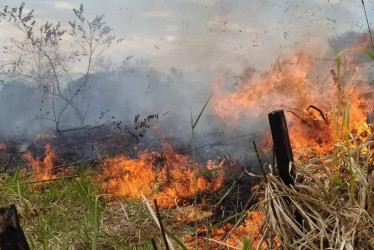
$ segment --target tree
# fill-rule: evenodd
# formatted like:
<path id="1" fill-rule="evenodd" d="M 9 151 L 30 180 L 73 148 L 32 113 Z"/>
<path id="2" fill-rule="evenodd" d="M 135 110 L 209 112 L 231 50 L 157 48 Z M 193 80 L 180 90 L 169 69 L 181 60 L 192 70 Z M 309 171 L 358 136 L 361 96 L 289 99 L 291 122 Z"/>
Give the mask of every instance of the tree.
<path id="1" fill-rule="evenodd" d="M 0 62 L 1 73 L 7 81 L 11 79 L 21 81 L 36 88 L 40 91 L 42 105 L 40 109 L 40 115 L 35 119 L 41 119 L 52 123 L 57 133 L 86 128 L 86 116 L 90 104 L 85 99 L 85 91 L 89 84 L 89 79 L 93 69 L 93 65 L 114 42 L 121 42 L 112 33 L 112 29 L 104 22 L 104 15 L 97 16 L 91 20 L 87 19 L 84 15 L 83 4 L 77 9 L 73 9 L 76 19 L 68 24 L 69 32 L 59 23 L 46 22 L 40 25 L 34 16 L 34 9 L 25 14 L 23 13 L 25 5 L 24 1 L 19 7 L 11 8 L 7 6 L 0 13 L 0 21 L 5 21 L 9 23 L 23 34 L 23 40 L 19 41 L 12 38 L 12 46 L 5 47 L 3 53 L 11 57 L 7 60 Z M 79 79 L 80 83 L 76 89 L 67 88 L 69 82 L 73 80 L 73 67 L 84 65 L 83 76 Z M 73 111 L 74 118 L 70 117 Z"/>

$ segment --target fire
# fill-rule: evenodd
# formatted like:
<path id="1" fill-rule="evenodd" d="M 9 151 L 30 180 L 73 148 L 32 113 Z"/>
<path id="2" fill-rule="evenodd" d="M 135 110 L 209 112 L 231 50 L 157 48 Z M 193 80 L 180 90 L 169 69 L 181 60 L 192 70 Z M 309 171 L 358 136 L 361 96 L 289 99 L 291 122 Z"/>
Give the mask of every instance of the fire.
<path id="1" fill-rule="evenodd" d="M 275 63 L 266 75 L 257 79 L 243 77 L 243 82 L 235 92 L 229 93 L 222 88 L 221 84 L 222 80 L 214 80 L 214 112 L 228 124 L 233 127 L 237 126 L 240 118 L 247 116 L 256 119 L 273 110 L 284 109 L 286 112 L 291 142 L 295 153 L 299 155 L 316 155 L 329 153 L 333 148 L 335 137 L 335 131 L 342 131 L 343 118 L 345 106 L 349 103 L 350 117 L 349 130 L 362 140 L 368 135 L 369 125 L 365 122 L 372 109 L 369 100 L 373 95 L 374 91 L 364 80 L 357 76 L 352 77 L 347 81 L 341 80 L 341 91 L 338 91 L 338 79 L 334 70 L 330 71 L 331 76 L 322 81 L 311 80 L 316 62 L 310 54 L 299 50 L 282 62 Z M 270 148 L 271 140 L 270 131 L 262 137 L 262 146 Z M 347 60 L 342 63 L 344 65 L 352 63 L 351 56 L 347 56 Z M 334 129 L 334 118 L 338 120 L 339 127 Z M 344 70 L 350 70 L 355 67 L 348 65 Z M 339 110 L 334 117 L 334 107 Z"/>
<path id="2" fill-rule="evenodd" d="M 251 240 L 253 248 L 254 247 L 258 247 L 259 244 L 261 244 L 260 239 L 261 241 L 262 233 L 262 226 L 265 218 L 264 214 L 260 211 L 249 211 L 246 216 L 245 222 L 244 224 L 239 226 L 234 230 L 232 232 L 229 236 L 226 242 L 230 245 L 234 246 L 238 246 L 238 243 L 242 243 L 244 238 L 248 236 Z M 266 249 L 266 244 L 262 243 L 261 247 L 258 249 Z M 232 227 L 229 223 L 226 227 Z"/>
<path id="3" fill-rule="evenodd" d="M 147 197 L 158 200 L 159 206 L 165 208 L 170 208 L 183 201 L 194 196 L 194 178 L 200 171 L 218 169 L 222 167 L 223 162 L 217 165 L 210 160 L 206 166 L 198 165 L 192 169 L 192 161 L 190 157 L 176 153 L 170 145 L 164 144 L 162 153 L 144 151 L 140 153 L 138 159 L 131 159 L 123 155 L 118 156 L 106 159 L 103 163 L 103 171 L 101 177 L 101 185 L 105 192 L 111 193 L 117 196 L 141 199 L 141 192 Z M 207 177 L 202 177 L 196 179 L 196 192 L 211 191 L 215 191 L 221 187 L 223 180 L 223 170 L 218 170 L 210 180 L 211 174 Z"/>
<path id="4" fill-rule="evenodd" d="M 56 175 L 53 174 L 53 167 L 57 165 L 59 160 L 55 151 L 50 144 L 46 144 L 45 147 L 45 155 L 43 160 L 39 158 L 34 158 L 34 157 L 30 151 L 24 152 L 23 156 L 28 162 L 28 164 L 32 167 L 33 173 L 33 177 L 38 180 L 47 180 L 52 178 Z"/>
<path id="5" fill-rule="evenodd" d="M 209 234 L 209 243 L 209 249 L 230 249 L 226 247 L 228 245 L 234 247 L 240 247 L 243 242 L 244 237 L 250 238 L 251 242 L 253 248 L 264 249 L 268 249 L 268 244 L 270 239 L 266 239 L 267 242 L 262 240 L 264 230 L 263 226 L 265 218 L 264 212 L 260 211 L 248 211 L 245 216 L 244 221 L 241 225 L 235 226 L 229 222 L 221 227 L 213 229 Z M 199 227 L 199 235 L 201 235 L 198 240 L 199 242 L 199 249 L 208 249 L 205 237 L 207 228 L 205 227 Z M 190 235 L 190 236 L 187 240 L 187 247 L 194 248 L 195 244 L 195 240 L 194 235 Z M 273 245 L 279 245 L 276 238 L 272 240 Z"/>
<path id="6" fill-rule="evenodd" d="M 6 150 L 7 149 L 7 145 L 4 143 L 0 143 L 0 150 Z"/>

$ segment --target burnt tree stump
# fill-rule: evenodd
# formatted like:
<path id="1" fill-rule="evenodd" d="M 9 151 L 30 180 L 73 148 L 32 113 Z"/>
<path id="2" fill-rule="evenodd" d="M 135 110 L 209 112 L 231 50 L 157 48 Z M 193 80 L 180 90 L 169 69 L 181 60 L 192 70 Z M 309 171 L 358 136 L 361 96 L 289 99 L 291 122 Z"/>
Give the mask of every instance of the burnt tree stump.
<path id="1" fill-rule="evenodd" d="M 0 250 L 28 250 L 30 249 L 23 231 L 20 225 L 16 208 L 14 204 L 7 207 L 0 208 Z"/>
<path id="2" fill-rule="evenodd" d="M 290 141 L 285 115 L 283 110 L 278 110 L 270 113 L 268 115 L 270 125 L 273 142 L 273 148 L 275 153 L 279 176 L 283 182 L 285 184 L 289 186 L 294 184 L 295 175 L 295 171 L 293 165 L 290 169 L 290 162 L 294 162 L 293 154 Z"/>

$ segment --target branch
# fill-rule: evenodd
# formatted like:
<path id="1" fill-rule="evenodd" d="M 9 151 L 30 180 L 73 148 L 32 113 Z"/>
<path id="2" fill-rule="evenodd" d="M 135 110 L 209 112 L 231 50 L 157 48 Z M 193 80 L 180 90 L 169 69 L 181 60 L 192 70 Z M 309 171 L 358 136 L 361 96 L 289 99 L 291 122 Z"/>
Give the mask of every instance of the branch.
<path id="1" fill-rule="evenodd" d="M 310 106 L 306 109 L 307 111 L 312 108 L 313 109 L 319 112 L 322 118 L 325 122 L 327 124 L 329 124 L 327 117 L 327 115 L 326 117 L 322 110 L 317 107 L 313 105 L 308 105 Z"/>

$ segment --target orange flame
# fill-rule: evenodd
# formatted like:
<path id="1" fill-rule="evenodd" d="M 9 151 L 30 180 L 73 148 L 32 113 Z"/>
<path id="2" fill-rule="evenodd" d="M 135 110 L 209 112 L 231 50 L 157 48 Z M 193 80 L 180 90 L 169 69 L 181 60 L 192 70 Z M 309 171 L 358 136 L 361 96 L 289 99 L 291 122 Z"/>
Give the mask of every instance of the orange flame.
<path id="1" fill-rule="evenodd" d="M 39 158 L 34 158 L 34 157 L 30 151 L 24 152 L 23 156 L 28 162 L 28 164 L 32 167 L 33 173 L 34 178 L 38 180 L 47 180 L 52 178 L 56 175 L 53 174 L 53 167 L 57 165 L 59 160 L 55 151 L 50 144 L 46 144 L 45 147 L 45 156 L 43 160 Z"/>
<path id="2" fill-rule="evenodd" d="M 350 132 L 361 133 L 361 137 L 369 131 L 362 128 L 368 127 L 366 121 L 368 116 L 372 111 L 371 106 L 368 100 L 374 93 L 373 88 L 357 77 L 351 77 L 349 82 L 341 85 L 341 92 L 337 91 L 338 81 L 335 71 L 331 70 L 332 78 L 321 82 L 314 82 L 309 79 L 316 62 L 312 56 L 302 51 L 298 51 L 282 63 L 277 62 L 265 76 L 259 79 L 245 78 L 241 86 L 233 93 L 227 93 L 220 85 L 221 80 L 215 80 L 214 85 L 214 112 L 231 126 L 237 126 L 240 119 L 246 116 L 258 119 L 259 116 L 276 109 L 284 109 L 286 112 L 291 142 L 295 152 L 302 155 L 310 153 L 314 155 L 327 153 L 332 150 L 334 142 L 334 134 L 333 107 L 340 106 L 340 112 L 336 115 L 341 126 L 344 108 L 347 102 L 350 106 Z M 269 145 L 271 140 L 269 131 L 263 137 L 262 142 L 263 146 Z M 352 62 L 351 57 L 348 55 L 344 65 Z M 346 66 L 346 70 L 354 67 Z M 336 128 L 341 131 L 342 127 Z"/>
<path id="3" fill-rule="evenodd" d="M 223 163 L 217 165 L 210 161 L 205 167 L 198 165 L 195 169 L 191 168 L 192 162 L 190 157 L 176 153 L 170 145 L 164 144 L 162 153 L 144 151 L 140 154 L 138 159 L 130 159 L 122 155 L 106 159 L 103 164 L 103 170 L 101 178 L 101 186 L 105 191 L 118 196 L 141 199 L 141 192 L 146 196 L 157 200 L 160 207 L 169 208 L 174 206 L 184 200 L 193 197 L 194 193 L 194 178 L 198 173 L 199 170 L 209 170 L 221 167 Z M 212 179 L 202 177 L 197 178 L 196 187 L 196 192 L 210 191 L 214 191 L 221 187 L 223 180 L 223 171 L 219 170 Z"/>

